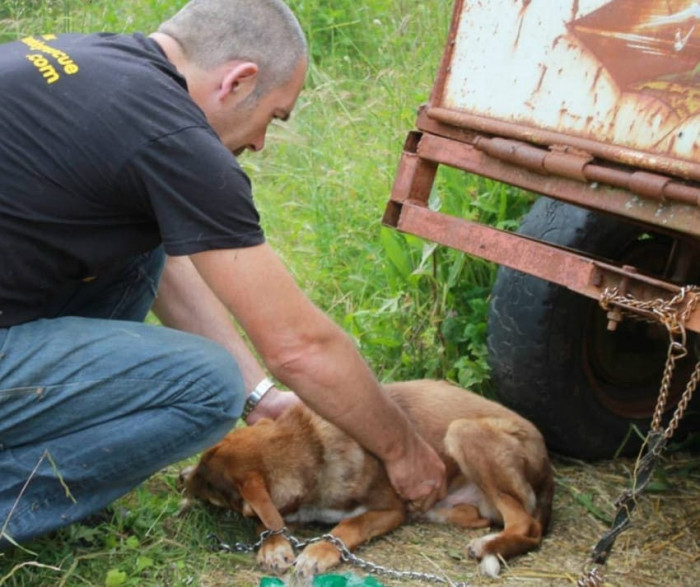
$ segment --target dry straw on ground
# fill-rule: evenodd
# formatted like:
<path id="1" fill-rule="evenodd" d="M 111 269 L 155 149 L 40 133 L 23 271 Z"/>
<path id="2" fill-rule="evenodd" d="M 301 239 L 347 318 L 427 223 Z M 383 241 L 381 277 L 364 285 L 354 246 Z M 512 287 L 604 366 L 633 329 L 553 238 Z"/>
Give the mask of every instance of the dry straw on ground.
<path id="1" fill-rule="evenodd" d="M 624 490 L 629 488 L 635 460 L 623 459 L 601 463 L 591 464 L 555 459 L 557 488 L 551 529 L 539 551 L 511 560 L 499 579 L 480 577 L 476 563 L 465 554 L 465 547 L 469 540 L 484 533 L 426 524 L 408 525 L 359 549 L 356 554 L 374 563 L 399 570 L 418 571 L 437 575 L 451 581 L 463 581 L 471 585 L 541 585 L 545 586 L 574 585 L 580 579 L 592 548 L 607 529 L 615 511 L 614 502 Z M 677 453 L 666 457 L 654 480 L 639 501 L 632 517 L 632 524 L 618 539 L 607 563 L 603 568 L 606 586 L 694 586 L 700 584 L 700 456 L 686 453 Z M 245 563 L 235 571 L 236 585 L 258 585 L 264 575 Z M 389 587 L 404 585 L 424 585 L 429 583 L 379 577 L 380 582 Z M 202 583 L 203 587 L 230 584 L 231 574 L 226 577 L 211 576 Z M 363 572 L 345 564 L 340 570 L 363 576 Z M 326 530 L 318 527 L 317 534 Z"/>

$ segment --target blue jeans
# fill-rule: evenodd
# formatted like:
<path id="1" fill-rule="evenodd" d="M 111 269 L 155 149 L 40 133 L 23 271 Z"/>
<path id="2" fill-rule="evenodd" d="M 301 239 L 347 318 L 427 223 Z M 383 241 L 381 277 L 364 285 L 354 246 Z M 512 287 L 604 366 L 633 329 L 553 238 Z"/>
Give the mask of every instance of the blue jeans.
<path id="1" fill-rule="evenodd" d="M 21 543 L 97 512 L 167 465 L 194 454 L 218 441 L 235 423 L 244 402 L 244 385 L 236 363 L 222 347 L 201 337 L 142 322 L 152 304 L 165 258 L 161 248 L 136 258 L 93 281 L 57 294 L 45 318 L 0 330 L 0 549 L 9 546 L 8 536 Z"/>

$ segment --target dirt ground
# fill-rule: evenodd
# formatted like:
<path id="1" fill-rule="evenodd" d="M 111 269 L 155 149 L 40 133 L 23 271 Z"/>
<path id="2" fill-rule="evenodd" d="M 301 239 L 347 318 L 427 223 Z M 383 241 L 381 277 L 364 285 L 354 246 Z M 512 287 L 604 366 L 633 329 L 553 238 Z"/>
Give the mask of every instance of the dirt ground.
<path id="1" fill-rule="evenodd" d="M 483 531 L 469 531 L 429 524 L 408 525 L 359 549 L 356 555 L 377 565 L 401 571 L 416 571 L 441 577 L 446 585 L 463 581 L 469 585 L 575 585 L 582 577 L 590 552 L 601 536 L 609 527 L 615 512 L 614 502 L 630 485 L 635 460 L 626 459 L 590 464 L 555 458 L 556 490 L 551 528 L 539 550 L 510 561 L 497 580 L 480 576 L 477 564 L 466 555 L 465 548 L 470 539 L 482 535 Z M 619 536 L 607 564 L 601 568 L 607 586 L 694 586 L 700 583 L 700 455 L 680 452 L 666 457 L 633 513 L 631 526 Z M 264 575 L 247 563 L 235 570 L 235 585 L 259 585 Z M 425 585 L 431 582 L 375 575 L 376 579 L 384 586 Z M 230 570 L 226 578 L 212 575 L 202 583 L 202 587 L 212 587 L 231 583 Z M 345 563 L 337 573 L 349 573 L 361 584 L 366 572 Z M 298 536 L 305 537 L 324 532 L 325 528 L 317 528 Z"/>

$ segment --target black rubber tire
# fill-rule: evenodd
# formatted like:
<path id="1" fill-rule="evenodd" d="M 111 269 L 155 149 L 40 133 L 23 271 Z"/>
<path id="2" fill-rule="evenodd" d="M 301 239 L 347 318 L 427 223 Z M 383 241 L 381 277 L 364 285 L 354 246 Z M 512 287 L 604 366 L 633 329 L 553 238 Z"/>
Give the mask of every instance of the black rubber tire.
<path id="1" fill-rule="evenodd" d="M 630 434 L 632 425 L 644 433 L 648 430 L 659 390 L 668 343 L 663 327 L 625 319 L 615 333 L 606 330 L 607 318 L 596 301 L 530 275 L 500 267 L 492 293 L 489 317 L 488 350 L 495 395 L 501 402 L 527 417 L 540 428 L 551 450 L 577 458 L 592 460 L 636 452 L 640 445 L 638 434 Z M 636 226 L 557 201 L 542 197 L 537 200 L 519 228 L 520 233 L 585 252 L 593 256 L 630 264 L 646 272 L 660 274 L 673 241 L 668 237 L 646 233 Z M 694 344 L 690 344 L 692 355 L 680 362 L 675 376 L 674 399 L 678 397 L 696 360 Z"/>

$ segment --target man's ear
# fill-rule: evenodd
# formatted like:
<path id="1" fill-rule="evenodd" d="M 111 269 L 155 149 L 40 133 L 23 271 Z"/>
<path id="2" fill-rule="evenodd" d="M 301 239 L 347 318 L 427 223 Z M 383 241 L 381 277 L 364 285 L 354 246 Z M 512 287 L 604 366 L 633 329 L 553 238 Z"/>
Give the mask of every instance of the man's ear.
<path id="1" fill-rule="evenodd" d="M 253 92 L 258 81 L 258 74 L 259 70 L 258 65 L 252 62 L 247 62 L 235 61 L 225 71 L 220 85 L 218 97 L 221 102 L 231 96 L 235 101 L 240 102 Z"/>

